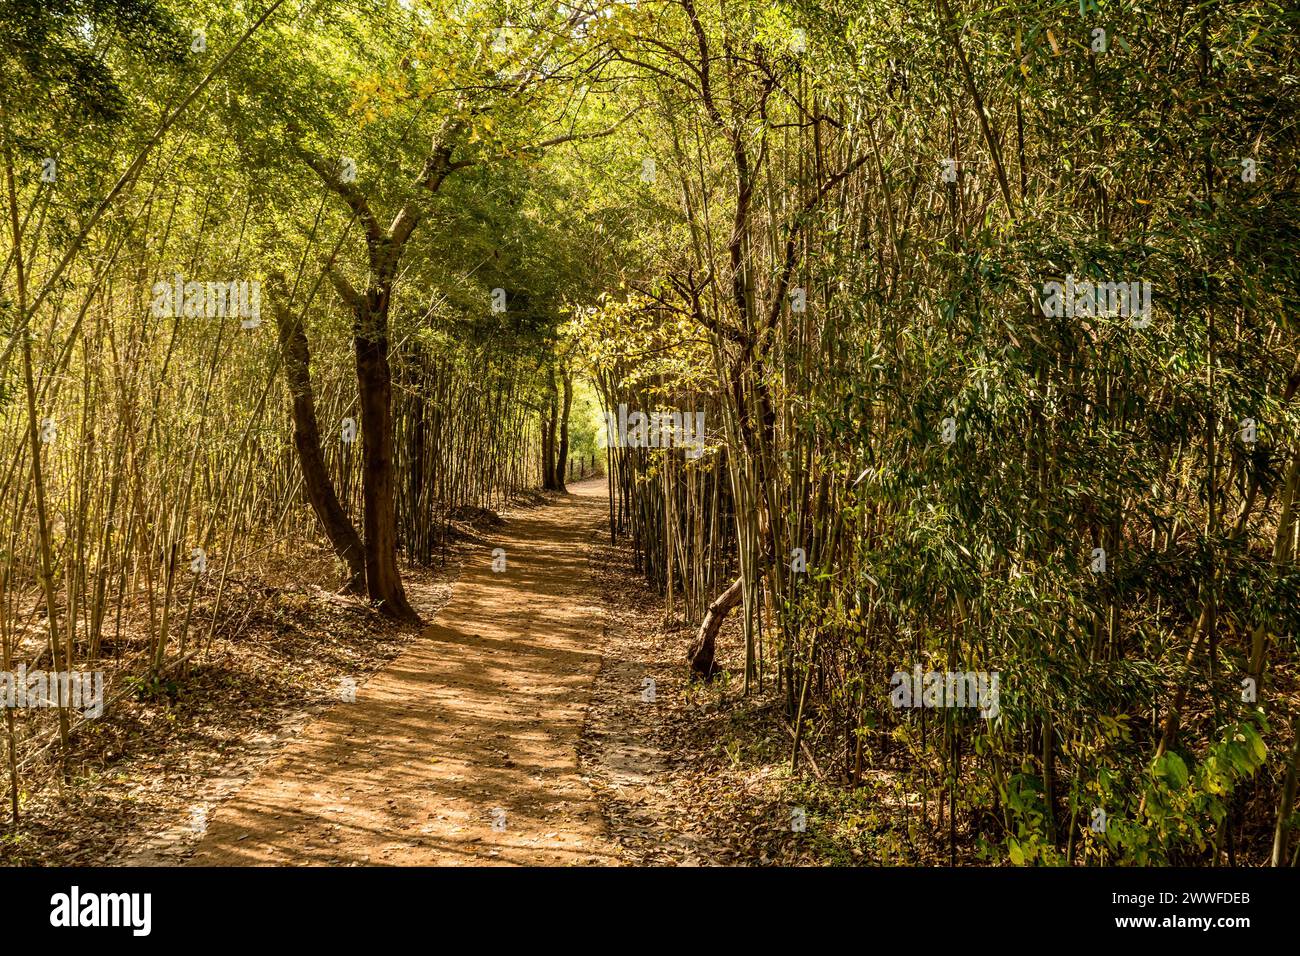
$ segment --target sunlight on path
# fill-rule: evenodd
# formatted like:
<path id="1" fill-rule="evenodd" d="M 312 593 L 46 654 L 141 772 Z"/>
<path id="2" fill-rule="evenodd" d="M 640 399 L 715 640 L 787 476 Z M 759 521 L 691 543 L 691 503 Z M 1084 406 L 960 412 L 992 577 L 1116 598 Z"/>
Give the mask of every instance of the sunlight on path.
<path id="1" fill-rule="evenodd" d="M 617 862 L 589 786 L 580 778 L 576 750 L 592 680 L 600 661 L 601 610 L 596 597 L 588 593 L 584 545 L 600 525 L 606 504 L 604 479 L 573 485 L 569 497 L 511 518 L 498 542 L 508 557 L 505 573 L 493 573 L 488 551 L 473 554 L 455 586 L 452 599 L 417 643 L 357 690 L 356 703 L 341 703 L 304 729 L 303 735 L 211 816 L 209 829 L 191 861 L 201 865 L 288 864 L 330 865 L 503 864 L 560 865 Z"/>

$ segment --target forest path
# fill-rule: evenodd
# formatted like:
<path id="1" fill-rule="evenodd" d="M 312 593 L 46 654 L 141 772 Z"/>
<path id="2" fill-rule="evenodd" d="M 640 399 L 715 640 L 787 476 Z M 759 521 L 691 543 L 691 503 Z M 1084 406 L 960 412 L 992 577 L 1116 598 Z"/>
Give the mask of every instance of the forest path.
<path id="1" fill-rule="evenodd" d="M 569 496 L 512 517 L 495 544 L 505 549 L 507 570 L 495 574 L 486 551 L 463 569 L 450 601 L 416 642 L 357 690 L 355 703 L 340 703 L 314 721 L 271 762 L 211 814 L 207 831 L 191 859 L 195 865 L 481 865 L 494 863 L 528 865 L 612 864 L 619 861 L 590 788 L 580 774 L 577 749 L 592 682 L 600 664 L 602 609 L 589 584 L 587 549 L 607 515 L 604 478 L 571 485 Z"/>

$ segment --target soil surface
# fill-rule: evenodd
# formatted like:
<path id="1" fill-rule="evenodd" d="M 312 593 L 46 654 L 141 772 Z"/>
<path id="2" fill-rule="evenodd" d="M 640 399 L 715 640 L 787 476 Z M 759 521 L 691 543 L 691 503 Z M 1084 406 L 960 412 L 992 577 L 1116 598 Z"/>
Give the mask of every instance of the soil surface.
<path id="1" fill-rule="evenodd" d="M 397 658 L 355 690 L 355 702 L 341 702 L 302 727 L 301 732 L 235 792 L 204 816 L 205 832 L 190 860 L 195 865 L 586 865 L 619 863 L 619 843 L 609 837 L 595 793 L 580 767 L 578 751 L 593 681 L 600 664 L 604 614 L 588 576 L 588 547 L 602 532 L 606 504 L 604 479 L 577 484 L 547 507 L 516 513 L 493 544 L 466 563 L 450 599 L 429 628 Z"/>
<path id="2" fill-rule="evenodd" d="M 89 734 L 77 735 L 67 783 L 53 775 L 24 802 L 22 828 L 8 838 L 0 830 L 0 863 L 59 865 L 796 865 L 920 859 L 876 820 L 878 806 L 900 796 L 885 775 L 853 791 L 821 785 L 825 774 L 809 758 L 792 774 L 790 725 L 782 717 L 782 696 L 770 673 L 747 692 L 732 675 L 743 673 L 744 646 L 738 614 L 725 622 L 718 640 L 719 677 L 709 685 L 690 681 L 684 655 L 695 628 L 644 580 L 629 540 L 610 542 L 605 479 L 571 484 L 569 495 L 539 494 L 515 500 L 502 515 L 477 509 L 465 514 L 439 568 L 406 568 L 407 596 L 430 626 L 400 628 L 362 600 L 321 589 L 336 572 L 328 554 L 297 554 L 283 570 L 241 582 L 201 660 L 165 687 L 124 697 Z M 809 726 L 808 739 L 823 765 L 841 743 L 818 740 Z"/>

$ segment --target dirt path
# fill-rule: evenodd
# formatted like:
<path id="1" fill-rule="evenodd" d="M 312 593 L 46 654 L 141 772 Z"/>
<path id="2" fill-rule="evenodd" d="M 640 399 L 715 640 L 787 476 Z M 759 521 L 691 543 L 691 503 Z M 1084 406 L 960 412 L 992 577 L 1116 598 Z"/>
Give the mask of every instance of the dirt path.
<path id="1" fill-rule="evenodd" d="M 558 865 L 618 863 L 618 850 L 605 833 L 599 809 L 579 768 L 577 749 L 592 680 L 600 662 L 602 615 L 598 597 L 588 593 L 586 546 L 598 532 L 605 514 L 605 483 L 600 479 L 573 486 L 569 497 L 512 518 L 498 543 L 506 551 L 506 571 L 494 573 L 487 551 L 466 566 L 449 602 L 420 640 L 356 691 L 356 703 L 341 703 L 305 727 L 301 736 L 212 814 L 191 862 L 201 865 L 301 864 L 316 865 Z"/>

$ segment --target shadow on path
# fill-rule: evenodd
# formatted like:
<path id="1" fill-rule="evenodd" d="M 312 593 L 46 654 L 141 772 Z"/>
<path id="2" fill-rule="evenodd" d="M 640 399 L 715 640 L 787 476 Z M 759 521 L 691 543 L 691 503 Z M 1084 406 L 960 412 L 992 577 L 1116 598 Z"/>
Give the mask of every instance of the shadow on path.
<path id="1" fill-rule="evenodd" d="M 598 598 L 589 593 L 585 548 L 606 515 L 603 478 L 572 486 L 569 496 L 511 519 L 498 543 L 506 552 L 507 570 L 494 574 L 488 550 L 470 559 L 437 621 L 404 653 L 357 690 L 355 703 L 340 703 L 303 729 L 302 735 L 210 816 L 207 832 L 190 861 L 197 865 L 354 865 L 617 864 L 589 786 L 579 776 L 576 748 L 599 655 L 603 622 Z"/>

